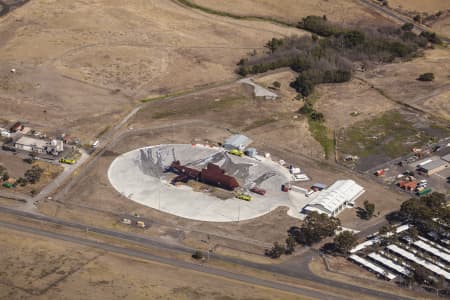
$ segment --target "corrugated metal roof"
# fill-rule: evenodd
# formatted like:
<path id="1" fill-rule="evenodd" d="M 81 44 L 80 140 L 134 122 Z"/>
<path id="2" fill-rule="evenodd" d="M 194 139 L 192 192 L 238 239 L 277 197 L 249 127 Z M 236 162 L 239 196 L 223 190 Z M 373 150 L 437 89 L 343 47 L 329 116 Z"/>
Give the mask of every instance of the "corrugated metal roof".
<path id="1" fill-rule="evenodd" d="M 450 154 L 448 154 L 444 156 L 443 155 L 442 159 L 448 162 L 450 162 Z"/>
<path id="2" fill-rule="evenodd" d="M 308 206 L 316 207 L 320 209 L 329 214 L 330 214 L 346 202 L 354 201 L 360 195 L 364 192 L 363 187 L 357 184 L 352 180 L 338 180 L 328 188 L 325 190 L 321 191 L 319 195 L 315 199 L 310 202 Z"/>
<path id="3" fill-rule="evenodd" d="M 436 159 L 438 160 L 434 160 L 421 166 L 421 168 L 426 170 L 429 171 L 440 167 L 446 165 L 448 165 L 448 162 L 445 161 L 440 159 Z"/>
<path id="4" fill-rule="evenodd" d="M 242 147 L 247 147 L 250 143 L 251 145 L 252 140 L 250 140 L 247 136 L 239 134 L 238 134 L 230 136 L 228 139 L 225 140 L 224 145 L 224 146 L 229 145 L 237 148 Z"/>

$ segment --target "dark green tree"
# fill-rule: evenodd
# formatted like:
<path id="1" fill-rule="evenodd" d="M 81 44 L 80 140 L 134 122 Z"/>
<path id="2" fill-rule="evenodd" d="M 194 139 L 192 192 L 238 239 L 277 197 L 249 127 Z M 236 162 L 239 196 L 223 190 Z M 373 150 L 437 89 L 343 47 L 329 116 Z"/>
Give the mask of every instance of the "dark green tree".
<path id="1" fill-rule="evenodd" d="M 418 76 L 417 80 L 422 81 L 433 81 L 435 77 L 434 78 L 434 73 L 424 73 Z"/>
<path id="2" fill-rule="evenodd" d="M 357 240 L 356 236 L 351 232 L 349 231 L 343 231 L 334 238 L 334 241 L 337 252 L 338 251 L 345 255 L 349 252 L 352 247 L 356 244 Z"/>
<path id="3" fill-rule="evenodd" d="M 371 219 L 375 211 L 375 205 L 366 200 L 365 202 L 364 200 L 364 207 L 366 219 Z"/>

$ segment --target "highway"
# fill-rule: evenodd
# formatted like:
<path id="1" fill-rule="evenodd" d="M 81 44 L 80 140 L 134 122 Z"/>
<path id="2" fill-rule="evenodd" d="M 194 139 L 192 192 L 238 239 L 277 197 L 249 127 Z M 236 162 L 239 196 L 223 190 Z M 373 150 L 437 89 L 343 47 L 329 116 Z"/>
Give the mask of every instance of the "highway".
<path id="1" fill-rule="evenodd" d="M 37 228 L 14 224 L 2 221 L 0 221 L 0 225 L 13 229 L 48 237 L 90 246 L 116 253 L 125 254 L 132 257 L 143 258 L 184 268 L 250 283 L 273 288 L 277 288 L 283 291 L 294 292 L 299 295 L 310 296 L 312 291 L 255 278 L 222 270 L 211 268 L 203 265 L 201 266 L 183 261 L 165 258 L 134 250 L 134 249 L 123 248 L 110 244 L 102 243 L 81 238 L 47 231 Z M 235 264 L 254 269 L 282 275 L 308 281 L 337 289 L 350 290 L 353 292 L 367 295 L 382 299 L 409 299 L 392 294 L 358 286 L 348 283 L 344 283 L 317 276 L 309 270 L 308 265 L 313 257 L 319 258 L 316 252 L 311 250 L 299 257 L 295 258 L 283 264 L 265 264 L 257 263 L 233 257 L 225 256 L 211 253 L 210 260 L 219 260 L 228 263 Z M 78 223 L 11 208 L 0 206 L 0 212 L 12 215 L 54 224 L 65 227 L 91 232 L 121 240 L 134 243 L 142 246 L 153 247 L 166 251 L 171 251 L 184 253 L 189 256 L 195 251 L 195 249 L 165 241 L 164 240 L 136 234 L 128 233 L 86 225 Z M 338 299 L 334 296 L 330 298 L 328 295 L 316 293 L 314 297 L 322 299 Z"/>

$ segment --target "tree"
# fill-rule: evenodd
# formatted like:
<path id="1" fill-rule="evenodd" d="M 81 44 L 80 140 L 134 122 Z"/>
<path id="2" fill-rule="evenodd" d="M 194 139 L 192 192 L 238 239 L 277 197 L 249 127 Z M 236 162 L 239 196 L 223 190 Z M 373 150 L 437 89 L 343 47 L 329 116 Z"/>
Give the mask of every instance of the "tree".
<path id="1" fill-rule="evenodd" d="M 286 240 L 286 243 L 285 254 L 293 254 L 291 253 L 295 252 L 296 241 L 294 236 L 291 235 L 290 234 Z"/>
<path id="2" fill-rule="evenodd" d="M 10 177 L 8 173 L 9 172 L 4 172 L 2 176 L 2 180 L 5 181 L 7 181 Z"/>
<path id="3" fill-rule="evenodd" d="M 323 238 L 333 236 L 336 229 L 338 229 L 340 225 L 340 220 L 334 217 L 329 217 L 325 214 L 320 214 L 316 212 L 311 212 L 305 219 L 300 229 L 293 232 L 294 237 L 299 244 L 310 245 L 321 241 Z"/>
<path id="4" fill-rule="evenodd" d="M 433 81 L 435 78 L 434 73 L 424 73 L 420 75 L 417 79 L 417 80 L 422 81 Z"/>
<path id="5" fill-rule="evenodd" d="M 343 231 L 334 238 L 334 242 L 337 250 L 343 254 L 347 254 L 350 250 L 356 244 L 357 240 L 356 236 L 351 232 L 349 231 Z"/>
<path id="6" fill-rule="evenodd" d="M 418 228 L 412 227 L 411 226 L 408 230 L 408 233 L 412 240 L 416 241 L 417 240 L 418 240 L 419 233 L 417 229 Z"/>
<path id="7" fill-rule="evenodd" d="M 281 88 L 281 83 L 277 81 L 275 81 L 274 83 L 273 81 L 273 86 L 278 89 Z"/>
<path id="8" fill-rule="evenodd" d="M 202 252 L 198 250 L 197 250 L 192 254 L 192 258 L 197 259 L 195 260 L 203 259 L 203 257 L 204 257 Z"/>
<path id="9" fill-rule="evenodd" d="M 286 249 L 282 245 L 277 242 L 276 242 L 272 245 L 274 246 L 270 249 L 266 249 L 265 254 L 265 255 L 270 257 L 271 258 L 276 259 L 274 258 L 279 258 L 282 254 L 286 252 Z"/>
<path id="10" fill-rule="evenodd" d="M 414 27 L 414 25 L 412 23 L 408 22 L 404 24 L 403 25 L 401 28 L 403 31 L 411 31 Z"/>
<path id="11" fill-rule="evenodd" d="M 283 45 L 283 39 L 272 38 L 269 42 L 266 43 L 265 47 L 268 48 L 271 52 L 272 53 L 276 51 L 277 49 Z"/>
<path id="12" fill-rule="evenodd" d="M 24 175 L 25 179 L 32 184 L 34 184 L 39 181 L 44 170 L 38 166 L 32 166 L 32 168 L 26 171 Z"/>
<path id="13" fill-rule="evenodd" d="M 364 200 L 364 207 L 366 219 L 371 219 L 375 211 L 375 205 L 366 200 L 365 202 Z"/>

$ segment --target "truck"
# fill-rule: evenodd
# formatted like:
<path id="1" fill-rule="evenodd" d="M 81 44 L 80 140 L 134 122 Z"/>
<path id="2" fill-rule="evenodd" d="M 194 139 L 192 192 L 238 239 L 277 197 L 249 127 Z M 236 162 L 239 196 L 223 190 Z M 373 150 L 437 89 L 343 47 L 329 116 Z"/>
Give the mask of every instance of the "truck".
<path id="1" fill-rule="evenodd" d="M 294 182 L 295 181 L 309 181 L 310 179 L 307 175 L 303 174 L 297 174 L 293 175 Z"/>
<path id="2" fill-rule="evenodd" d="M 251 201 L 252 197 L 250 195 L 242 194 L 238 194 L 237 193 L 236 198 L 246 201 Z"/>
<path id="3" fill-rule="evenodd" d="M 428 194 L 432 191 L 431 188 L 426 188 L 422 190 L 417 193 L 418 196 L 423 196 Z"/>
<path id="4" fill-rule="evenodd" d="M 260 195 L 264 195 L 266 194 L 266 190 L 256 187 L 254 187 L 249 190 L 252 192 Z"/>
<path id="5" fill-rule="evenodd" d="M 301 174 L 301 169 L 297 167 L 295 167 L 291 165 L 289 168 L 289 170 L 292 175 Z"/>
<path id="6" fill-rule="evenodd" d="M 62 158 L 60 159 L 60 163 L 70 164 L 71 165 L 75 164 L 76 160 L 72 159 Z"/>
<path id="7" fill-rule="evenodd" d="M 231 149 L 229 152 L 230 154 L 242 157 L 244 154 L 245 153 L 237 149 Z"/>
<path id="8" fill-rule="evenodd" d="M 4 187 L 7 188 L 11 188 L 14 186 L 9 182 L 5 182 L 1 185 Z"/>

